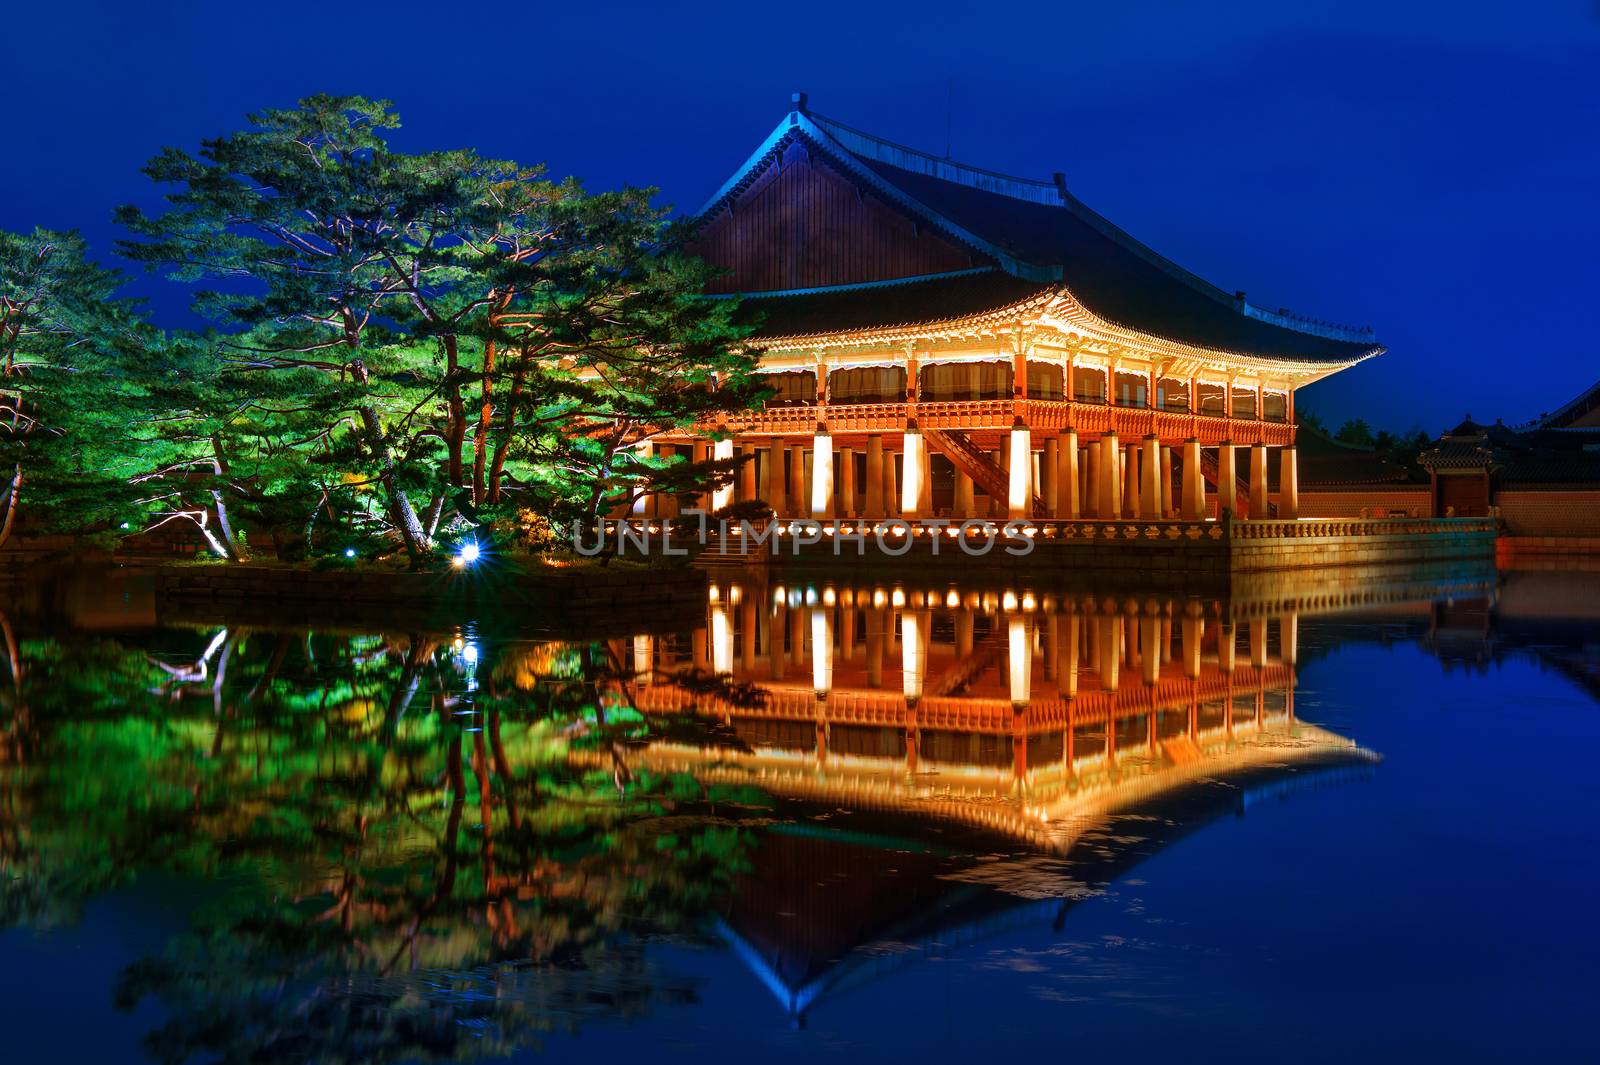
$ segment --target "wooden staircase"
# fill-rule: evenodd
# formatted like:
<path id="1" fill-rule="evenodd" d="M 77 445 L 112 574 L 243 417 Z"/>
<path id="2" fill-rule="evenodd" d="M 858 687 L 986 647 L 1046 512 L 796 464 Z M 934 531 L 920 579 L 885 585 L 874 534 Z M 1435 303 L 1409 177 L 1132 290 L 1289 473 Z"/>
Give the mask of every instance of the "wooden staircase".
<path id="1" fill-rule="evenodd" d="M 958 470 L 970 478 L 976 486 L 991 498 L 1000 501 L 1004 505 L 1009 499 L 1009 477 L 1007 471 L 974 445 L 966 434 L 960 431 L 945 429 L 923 429 L 922 433 L 926 443 L 945 455 Z M 1032 513 L 1035 518 L 1047 517 L 1042 501 L 1036 494 L 1032 500 Z"/>

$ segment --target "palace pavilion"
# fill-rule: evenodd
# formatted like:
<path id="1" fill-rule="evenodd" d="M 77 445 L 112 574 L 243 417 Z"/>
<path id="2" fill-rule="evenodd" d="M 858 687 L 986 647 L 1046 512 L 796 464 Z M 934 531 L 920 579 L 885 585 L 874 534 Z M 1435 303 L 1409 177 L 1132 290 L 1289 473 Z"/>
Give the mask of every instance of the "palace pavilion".
<path id="1" fill-rule="evenodd" d="M 706 431 L 727 431 L 717 443 L 685 433 L 656 435 L 648 446 L 701 457 L 750 456 L 738 481 L 713 502 L 764 498 L 781 518 L 1114 518 L 1295 517 L 1298 509 L 1294 390 L 1383 352 L 1371 333 L 1263 310 L 1198 278 L 1127 235 L 1071 195 L 1061 174 L 1046 182 L 1003 176 L 905 148 L 824 118 L 797 93 L 792 111 L 701 209 L 693 252 L 725 271 L 715 288 L 753 316 L 773 399 Z M 642 500 L 640 514 L 670 516 L 672 500 Z"/>

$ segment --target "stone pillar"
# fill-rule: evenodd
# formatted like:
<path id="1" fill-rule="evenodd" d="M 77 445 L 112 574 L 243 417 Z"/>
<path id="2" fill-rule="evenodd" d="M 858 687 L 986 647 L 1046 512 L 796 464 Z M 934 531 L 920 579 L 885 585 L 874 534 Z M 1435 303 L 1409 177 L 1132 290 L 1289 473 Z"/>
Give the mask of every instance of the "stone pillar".
<path id="1" fill-rule="evenodd" d="M 1115 431 L 1105 433 L 1099 443 L 1101 455 L 1097 503 L 1097 517 L 1107 520 L 1120 519 L 1122 510 L 1121 487 L 1120 447 Z"/>
<path id="2" fill-rule="evenodd" d="M 900 494 L 897 487 L 899 479 L 896 468 L 895 456 L 893 452 L 885 454 L 884 469 L 884 486 L 883 495 L 885 516 L 896 516 L 899 512 L 899 504 Z"/>
<path id="3" fill-rule="evenodd" d="M 755 595 L 747 595 L 741 604 L 741 668 L 748 672 L 753 672 L 757 661 L 758 601 Z"/>
<path id="4" fill-rule="evenodd" d="M 1061 649 L 1064 659 L 1058 667 L 1058 687 L 1063 697 L 1072 698 L 1077 695 L 1077 677 L 1079 665 L 1080 616 L 1074 611 L 1067 619 L 1065 641 Z"/>
<path id="5" fill-rule="evenodd" d="M 1173 489 L 1173 471 L 1172 448 L 1163 444 L 1160 448 L 1160 477 L 1161 517 L 1172 518 L 1177 516 L 1175 500 L 1176 496 Z"/>
<path id="6" fill-rule="evenodd" d="M 1013 707 L 1019 709 L 1027 707 L 1031 700 L 1031 679 L 1033 663 L 1033 642 L 1031 628 L 1026 617 L 1020 614 L 1013 614 L 1008 625 L 1008 668 L 1009 694 Z"/>
<path id="7" fill-rule="evenodd" d="M 933 513 L 932 477 L 931 468 L 932 449 L 924 439 L 919 461 L 918 517 L 931 517 Z"/>
<path id="8" fill-rule="evenodd" d="M 1203 620 L 1198 614 L 1186 613 L 1181 622 L 1181 634 L 1184 674 L 1191 680 L 1198 679 L 1201 671 L 1201 647 L 1203 628 Z"/>
<path id="9" fill-rule="evenodd" d="M 870 435 L 867 440 L 864 502 L 863 517 L 876 519 L 884 517 L 885 481 L 884 473 L 885 459 L 881 435 Z"/>
<path id="10" fill-rule="evenodd" d="M 1094 518 L 1100 517 L 1104 514 L 1101 490 L 1103 482 L 1103 473 L 1102 446 L 1099 440 L 1089 442 L 1085 449 L 1086 458 L 1084 483 L 1085 515 Z"/>
<path id="11" fill-rule="evenodd" d="M 741 502 L 749 502 L 759 498 L 757 484 L 757 450 L 752 444 L 741 445 L 740 452 L 744 460 L 739 472 L 739 491 L 737 499 Z"/>
<path id="12" fill-rule="evenodd" d="M 1009 452 L 1008 517 L 1012 519 L 1031 517 L 1033 489 L 1031 482 L 1032 465 L 1031 432 L 1026 426 L 1019 423 L 1014 425 L 1010 433 Z"/>
<path id="13" fill-rule="evenodd" d="M 715 490 L 712 494 L 711 510 L 719 511 L 729 506 L 733 502 L 735 482 L 731 477 L 726 486 Z M 734 456 L 734 444 L 731 438 L 715 441 L 713 448 L 713 456 L 718 462 L 730 461 Z"/>
<path id="14" fill-rule="evenodd" d="M 839 511 L 844 517 L 856 517 L 856 472 L 854 450 L 850 448 L 839 448 L 840 496 Z"/>
<path id="15" fill-rule="evenodd" d="M 921 511 L 925 467 L 925 443 L 919 431 L 909 428 L 904 436 L 904 448 L 902 464 L 902 474 L 903 482 L 900 487 L 900 499 L 902 514 L 907 517 L 927 517 Z"/>
<path id="16" fill-rule="evenodd" d="M 810 517 L 811 510 L 809 458 L 807 448 L 797 447 L 792 450 L 792 465 L 794 497 L 793 512 L 796 517 Z"/>
<path id="17" fill-rule="evenodd" d="M 1231 623 L 1224 622 L 1219 625 L 1218 636 L 1218 666 L 1224 673 L 1231 673 L 1235 669 L 1236 659 L 1236 635 L 1234 627 Z"/>
<path id="18" fill-rule="evenodd" d="M 920 611 L 905 610 L 901 615 L 902 692 L 908 700 L 919 699 L 922 693 L 927 663 L 926 654 L 927 650 L 926 635 L 929 629 L 928 618 Z"/>
<path id="19" fill-rule="evenodd" d="M 1140 663 L 1143 683 L 1148 687 L 1153 687 L 1159 683 L 1161 662 L 1160 631 L 1160 617 L 1147 612 L 1138 618 L 1140 649 Z"/>
<path id="20" fill-rule="evenodd" d="M 1250 477 L 1250 510 L 1249 517 L 1254 520 L 1264 519 L 1268 517 L 1267 504 L 1267 451 L 1264 444 L 1258 443 L 1251 448 Z"/>
<path id="21" fill-rule="evenodd" d="M 819 520 L 834 517 L 834 467 L 831 435 L 820 424 L 813 440 L 810 487 L 809 516 Z"/>
<path id="22" fill-rule="evenodd" d="M 824 697 L 831 691 L 833 675 L 832 609 L 818 607 L 811 610 L 811 630 L 813 681 L 813 691 L 820 697 Z"/>
<path id="23" fill-rule="evenodd" d="M 1164 515 L 1160 478 L 1160 456 L 1161 448 L 1159 440 L 1153 433 L 1144 437 L 1141 470 L 1140 492 L 1141 498 L 1141 511 L 1146 520 L 1160 520 Z"/>
<path id="24" fill-rule="evenodd" d="M 960 519 L 974 518 L 974 484 L 970 476 L 957 467 L 955 471 L 953 517 Z"/>
<path id="25" fill-rule="evenodd" d="M 1182 500 L 1181 517 L 1187 520 L 1199 520 L 1206 515 L 1206 502 L 1204 480 L 1201 465 L 1201 454 L 1199 442 L 1196 438 L 1189 438 L 1184 442 L 1182 477 Z"/>
<path id="26" fill-rule="evenodd" d="M 1237 499 L 1237 466 L 1236 451 L 1232 441 L 1222 441 L 1218 446 L 1217 478 L 1218 504 L 1218 516 L 1220 521 L 1224 512 L 1232 513 L 1236 511 Z"/>
<path id="27" fill-rule="evenodd" d="M 723 677 L 731 676 L 733 668 L 732 625 L 725 605 L 721 601 L 712 603 L 710 615 L 711 659 L 712 670 L 715 675 Z"/>
<path id="28" fill-rule="evenodd" d="M 1056 517 L 1060 508 L 1059 484 L 1060 461 L 1059 463 L 1060 442 L 1055 436 L 1048 436 L 1043 443 L 1039 459 L 1039 492 L 1047 516 Z"/>
<path id="29" fill-rule="evenodd" d="M 1051 517 L 1073 519 L 1079 518 L 1079 452 L 1076 430 L 1070 428 L 1062 432 L 1058 442 L 1056 486 L 1056 506 L 1051 512 Z"/>
<path id="30" fill-rule="evenodd" d="M 890 623 L 886 608 L 874 605 L 865 611 L 865 637 L 867 664 L 867 687 L 876 689 L 883 687 L 883 670 L 887 631 Z"/>
<path id="31" fill-rule="evenodd" d="M 1288 520 L 1298 519 L 1298 478 L 1297 449 L 1291 446 L 1282 448 L 1280 452 L 1280 470 L 1279 517 Z"/>
<path id="32" fill-rule="evenodd" d="M 1135 520 L 1142 518 L 1139 479 L 1138 475 L 1139 465 L 1139 444 L 1130 443 L 1124 447 L 1123 462 L 1124 505 L 1122 512 L 1125 517 Z"/>
<path id="33" fill-rule="evenodd" d="M 1265 617 L 1252 618 L 1249 624 L 1249 635 L 1250 657 L 1252 668 L 1261 669 L 1267 665 L 1268 622 Z"/>
<path id="34" fill-rule="evenodd" d="M 1298 613 L 1287 613 L 1279 617 L 1280 641 L 1280 656 L 1285 663 L 1292 666 L 1297 664 L 1298 650 Z"/>

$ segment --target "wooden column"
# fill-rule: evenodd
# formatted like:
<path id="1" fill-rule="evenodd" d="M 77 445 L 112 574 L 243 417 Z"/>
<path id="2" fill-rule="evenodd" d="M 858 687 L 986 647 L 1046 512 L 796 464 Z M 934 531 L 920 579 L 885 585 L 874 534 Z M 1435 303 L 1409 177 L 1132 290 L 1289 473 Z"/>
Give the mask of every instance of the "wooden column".
<path id="1" fill-rule="evenodd" d="M 1250 482 L 1250 518 L 1254 520 L 1264 519 L 1268 516 L 1267 509 L 1267 451 L 1264 444 L 1258 443 L 1251 447 Z"/>

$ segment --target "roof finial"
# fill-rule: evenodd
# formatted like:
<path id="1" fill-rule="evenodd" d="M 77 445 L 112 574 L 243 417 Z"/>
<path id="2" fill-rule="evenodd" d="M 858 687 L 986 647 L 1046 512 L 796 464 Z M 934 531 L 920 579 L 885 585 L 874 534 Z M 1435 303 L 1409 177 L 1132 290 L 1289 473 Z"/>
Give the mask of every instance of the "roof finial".
<path id="1" fill-rule="evenodd" d="M 803 114 L 807 113 L 808 105 L 808 94 L 802 91 L 797 91 L 792 94 L 791 100 L 794 110 Z"/>

